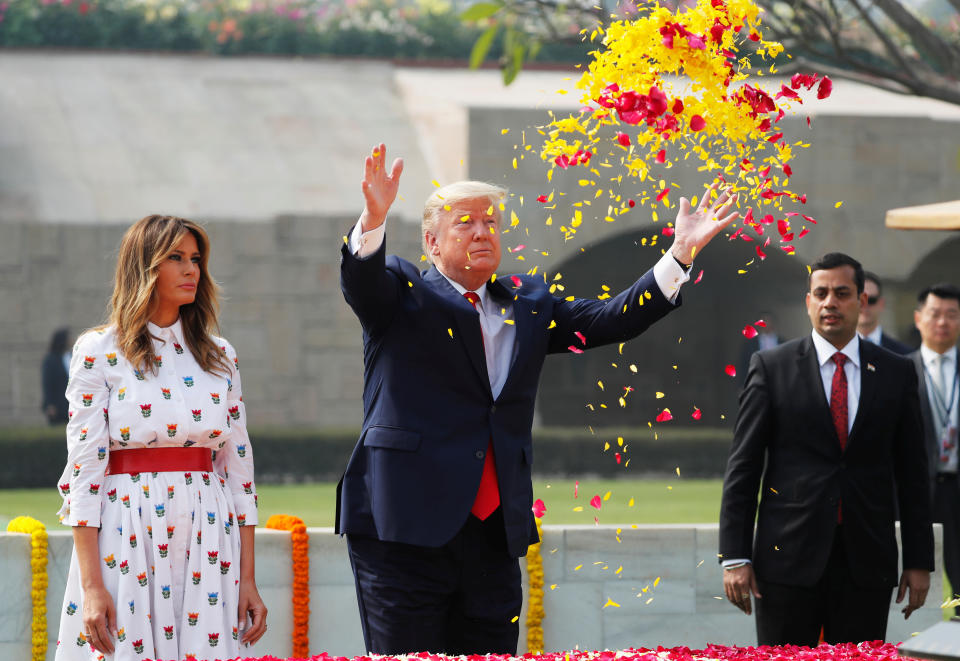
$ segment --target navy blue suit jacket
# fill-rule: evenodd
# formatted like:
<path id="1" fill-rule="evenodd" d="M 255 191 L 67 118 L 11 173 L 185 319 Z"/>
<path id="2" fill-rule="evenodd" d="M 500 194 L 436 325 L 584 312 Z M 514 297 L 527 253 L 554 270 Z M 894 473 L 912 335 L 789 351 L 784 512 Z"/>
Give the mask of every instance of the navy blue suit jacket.
<path id="1" fill-rule="evenodd" d="M 343 246 L 340 283 L 345 298 L 362 323 L 364 350 L 364 417 L 361 435 L 339 486 L 336 532 L 367 535 L 383 540 L 438 548 L 454 537 L 465 523 L 478 489 L 488 442 L 493 443 L 508 550 L 513 557 L 525 555 L 528 545 L 538 541 L 532 510 L 531 466 L 533 459 L 531 432 L 539 376 L 546 353 L 568 352 L 568 347 L 588 348 L 631 339 L 677 306 L 664 298 L 650 270 L 620 295 L 605 301 L 577 299 L 569 302 L 553 296 L 541 277 L 507 276 L 488 283 L 488 292 L 505 306 L 513 304 L 516 333 L 513 361 L 501 393 L 495 400 L 490 389 L 478 313 L 435 268 L 421 272 L 411 263 L 385 253 L 385 245 L 367 259 L 359 259 Z M 585 344 L 574 334 L 579 331 L 585 338 Z"/>

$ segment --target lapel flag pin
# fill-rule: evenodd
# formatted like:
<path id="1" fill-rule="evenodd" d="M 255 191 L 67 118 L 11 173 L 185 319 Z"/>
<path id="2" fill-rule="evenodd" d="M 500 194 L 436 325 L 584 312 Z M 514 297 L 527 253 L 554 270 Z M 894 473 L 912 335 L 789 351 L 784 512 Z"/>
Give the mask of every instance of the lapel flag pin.
<path id="1" fill-rule="evenodd" d="M 867 370 L 871 372 L 875 372 L 876 370 L 875 366 L 871 363 L 867 363 L 866 368 L 867 366 Z"/>

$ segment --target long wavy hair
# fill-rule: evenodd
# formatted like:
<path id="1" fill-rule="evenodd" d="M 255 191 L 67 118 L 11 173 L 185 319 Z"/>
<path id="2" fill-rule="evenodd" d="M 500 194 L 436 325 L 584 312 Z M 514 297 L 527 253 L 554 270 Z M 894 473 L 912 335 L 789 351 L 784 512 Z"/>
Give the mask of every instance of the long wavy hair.
<path id="1" fill-rule="evenodd" d="M 114 290 L 110 300 L 108 325 L 114 325 L 118 348 L 135 369 L 156 373 L 152 337 L 147 325 L 158 304 L 156 290 L 158 269 L 188 232 L 194 234 L 200 255 L 199 272 L 195 301 L 181 306 L 179 311 L 185 344 L 204 371 L 229 374 L 229 367 L 223 351 L 211 337 L 214 332 L 218 333 L 219 287 L 209 274 L 208 267 L 210 242 L 208 236 L 201 226 L 187 219 L 171 216 L 151 215 L 143 218 L 128 229 L 121 240 L 116 269 Z"/>

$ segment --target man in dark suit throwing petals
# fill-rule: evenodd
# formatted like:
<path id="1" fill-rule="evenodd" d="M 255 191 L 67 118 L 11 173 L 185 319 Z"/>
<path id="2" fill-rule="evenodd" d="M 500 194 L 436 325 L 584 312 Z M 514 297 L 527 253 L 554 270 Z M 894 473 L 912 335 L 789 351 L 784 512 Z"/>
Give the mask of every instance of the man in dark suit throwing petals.
<path id="1" fill-rule="evenodd" d="M 426 202 L 422 226 L 423 250 L 433 266 L 422 273 L 411 263 L 385 254 L 385 217 L 396 196 L 403 164 L 398 158 L 388 171 L 382 143 L 365 160 L 362 188 L 366 206 L 342 251 L 341 287 L 363 328 L 365 371 L 363 428 L 338 490 L 338 533 L 346 533 L 367 649 L 375 653 L 396 654 L 426 651 L 449 654 L 516 653 L 521 603 L 519 559 L 538 538 L 531 508 L 532 421 L 539 376 L 545 355 L 629 340 L 679 305 L 679 287 L 686 281 L 693 257 L 735 217 L 736 196 L 713 185 L 695 209 L 681 198 L 671 250 L 627 290 L 607 301 L 555 299 L 542 278 L 527 276 L 494 277 L 500 262 L 500 224 L 507 191 L 481 182 L 458 182 L 435 191 Z"/>

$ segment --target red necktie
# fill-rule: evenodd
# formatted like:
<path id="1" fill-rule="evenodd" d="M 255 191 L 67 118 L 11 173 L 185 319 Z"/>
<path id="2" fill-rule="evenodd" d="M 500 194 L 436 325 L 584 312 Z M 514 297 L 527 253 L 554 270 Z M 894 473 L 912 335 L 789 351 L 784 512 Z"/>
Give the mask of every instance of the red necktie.
<path id="1" fill-rule="evenodd" d="M 848 436 L 848 397 L 847 382 L 844 365 L 848 357 L 840 351 L 831 356 L 836 365 L 831 387 L 830 408 L 835 429 L 840 442 L 842 452 L 845 448 Z M 838 523 L 842 523 L 842 503 L 838 501 Z"/>
<path id="2" fill-rule="evenodd" d="M 481 520 L 488 518 L 500 505 L 500 499 L 492 439 L 488 443 L 484 461 L 483 470 L 479 487 L 471 512 L 474 516 Z M 480 300 L 479 295 L 469 290 L 462 295 L 476 308 Z"/>
<path id="3" fill-rule="evenodd" d="M 844 366 L 847 359 L 845 354 L 838 352 L 831 356 L 836 365 L 832 381 L 830 401 L 831 416 L 840 442 L 841 450 L 845 450 L 848 434 L 848 386 Z"/>

